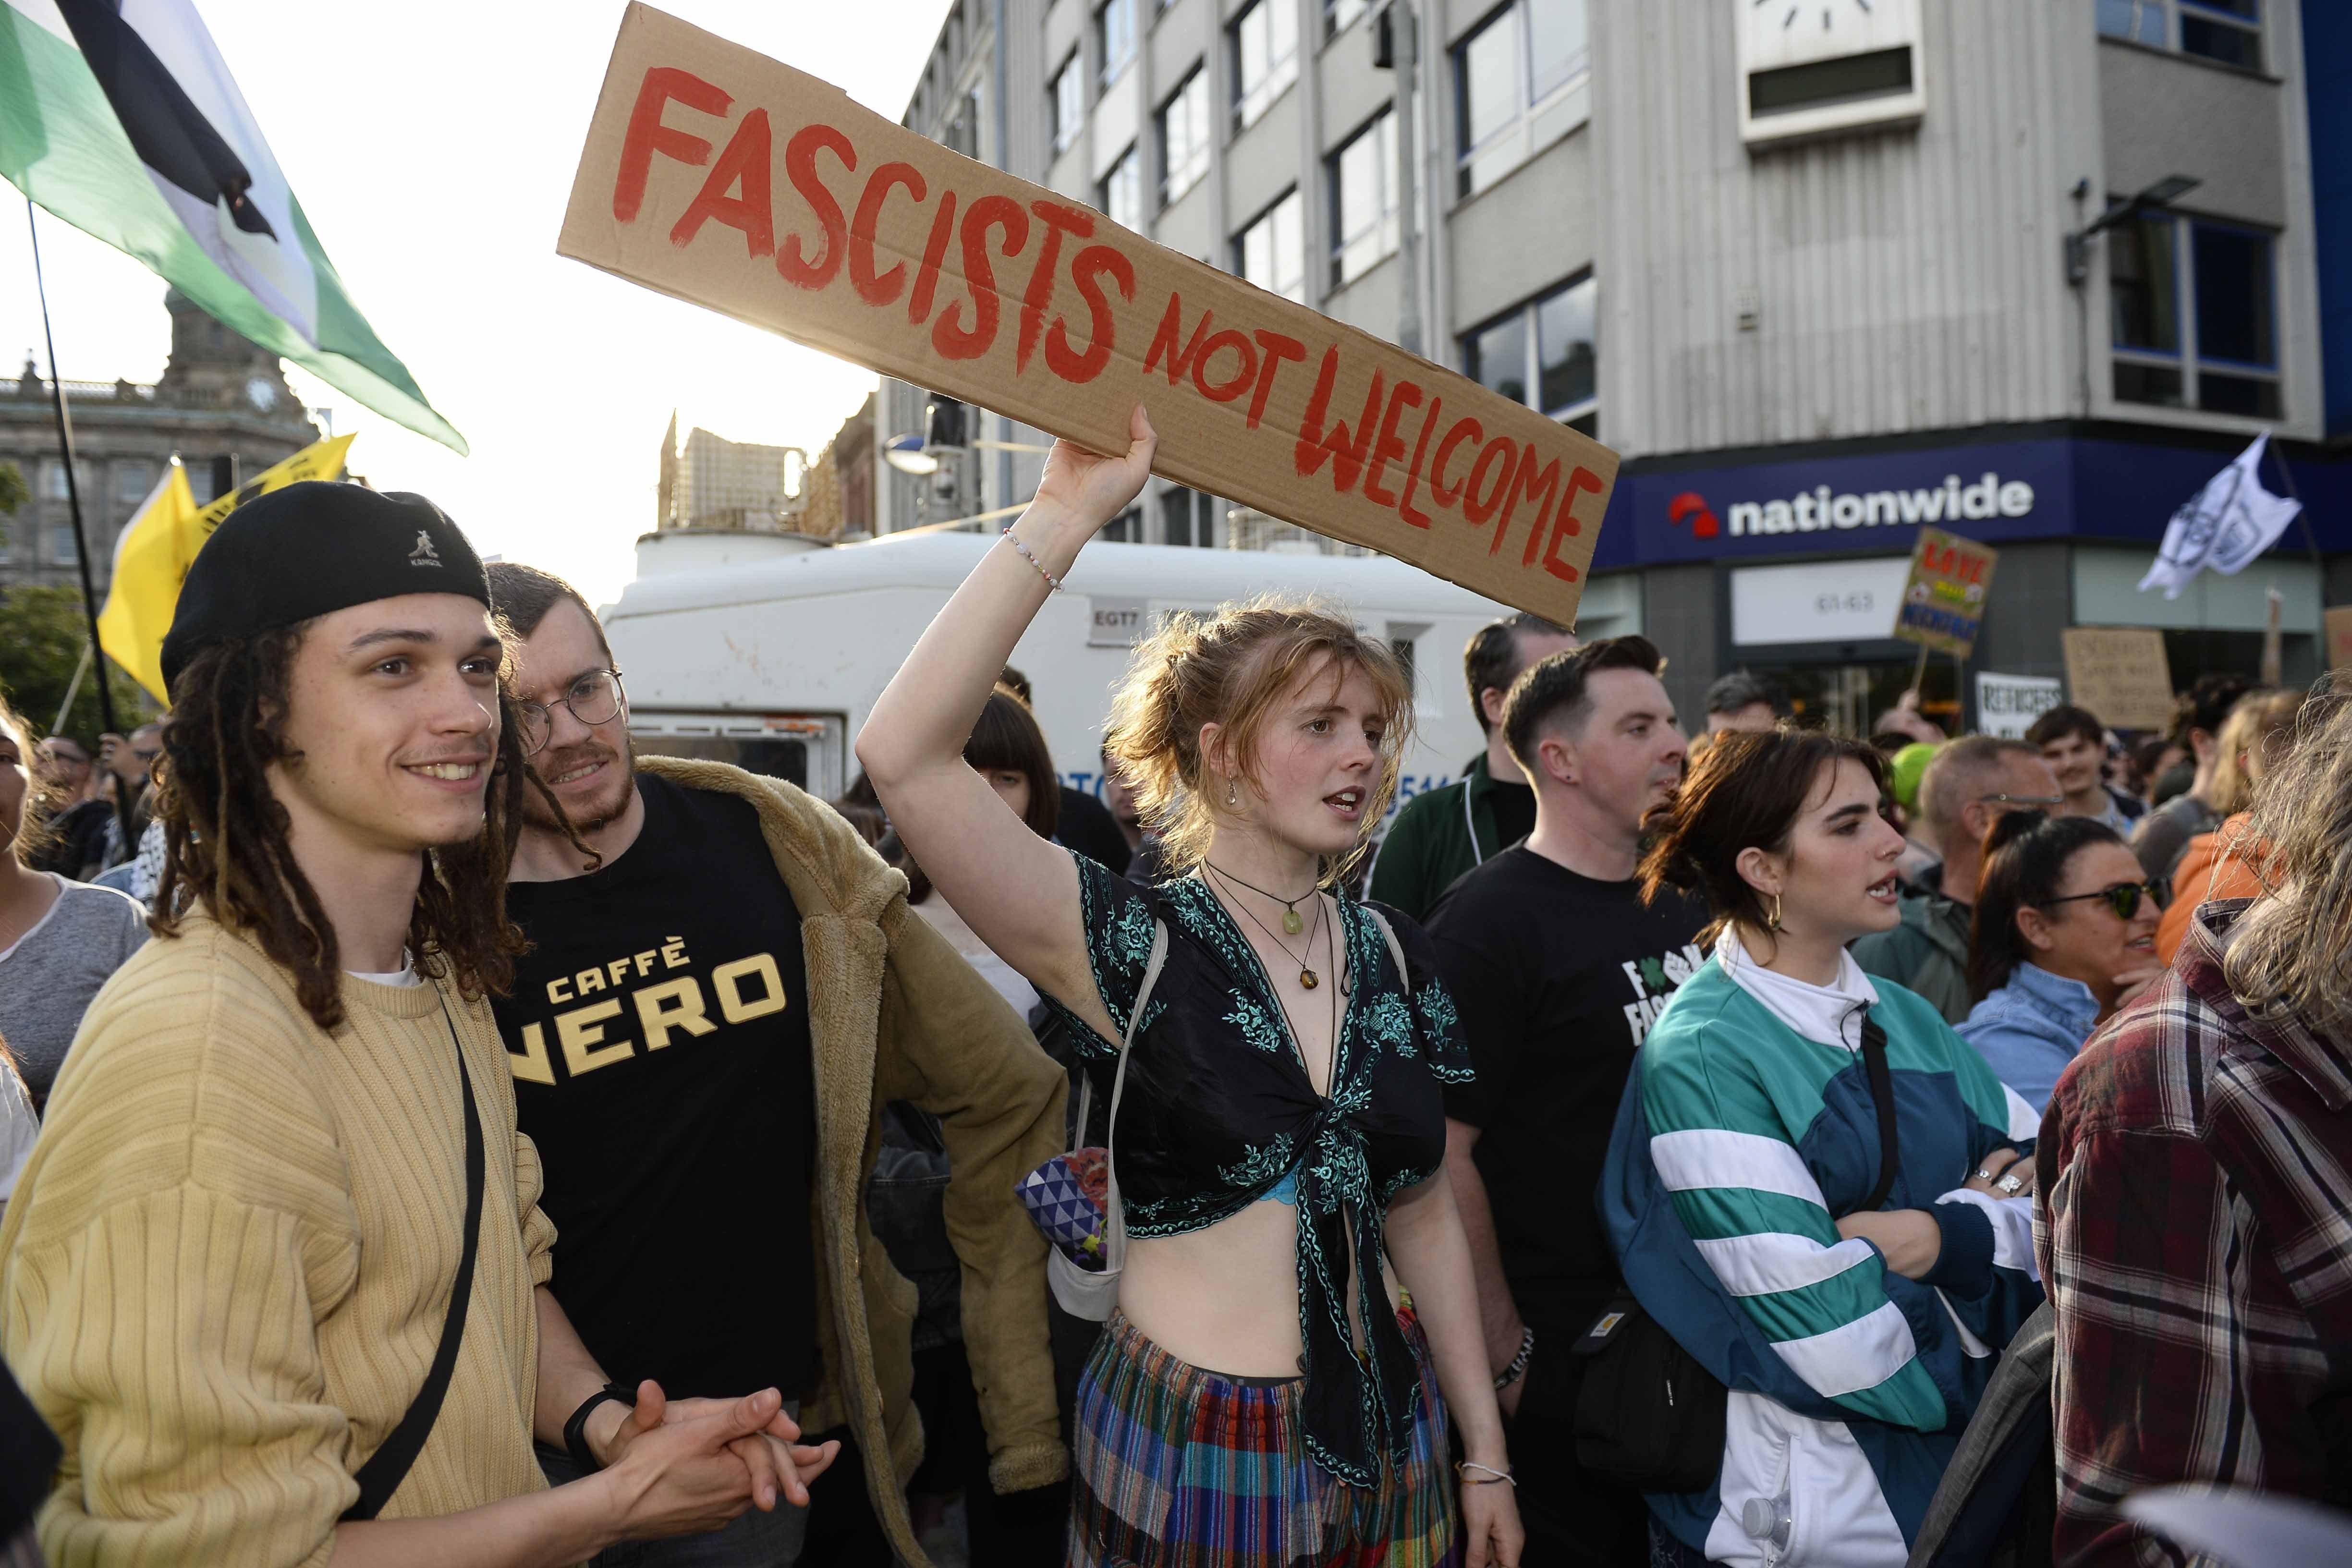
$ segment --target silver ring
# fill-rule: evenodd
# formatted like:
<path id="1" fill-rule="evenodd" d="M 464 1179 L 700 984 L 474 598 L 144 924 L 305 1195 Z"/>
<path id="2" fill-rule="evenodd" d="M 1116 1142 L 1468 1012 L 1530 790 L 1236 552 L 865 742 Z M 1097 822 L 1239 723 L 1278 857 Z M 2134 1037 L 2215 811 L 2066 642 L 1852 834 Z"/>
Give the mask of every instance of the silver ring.
<path id="1" fill-rule="evenodd" d="M 1993 1178 L 1993 1173 L 1988 1168 L 1980 1166 L 1973 1173 L 1976 1179 L 1990 1182 Z"/>
<path id="2" fill-rule="evenodd" d="M 2023 1186 L 2021 1179 L 2013 1175 L 2004 1175 L 1995 1185 L 1999 1190 L 2005 1194 L 2013 1195 L 2020 1191 Z"/>

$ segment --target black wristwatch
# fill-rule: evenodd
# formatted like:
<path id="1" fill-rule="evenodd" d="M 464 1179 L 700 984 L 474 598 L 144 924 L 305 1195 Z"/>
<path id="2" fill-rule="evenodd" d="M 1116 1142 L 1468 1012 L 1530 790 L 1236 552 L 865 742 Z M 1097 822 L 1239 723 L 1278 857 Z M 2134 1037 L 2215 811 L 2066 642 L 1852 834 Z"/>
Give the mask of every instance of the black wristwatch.
<path id="1" fill-rule="evenodd" d="M 584 1432 L 585 1422 L 596 1406 L 608 1400 L 616 1402 L 634 1412 L 636 1397 L 635 1390 L 609 1382 L 578 1406 L 565 1423 L 562 1433 L 564 1448 L 583 1474 L 594 1473 L 603 1468 L 588 1446 Z"/>

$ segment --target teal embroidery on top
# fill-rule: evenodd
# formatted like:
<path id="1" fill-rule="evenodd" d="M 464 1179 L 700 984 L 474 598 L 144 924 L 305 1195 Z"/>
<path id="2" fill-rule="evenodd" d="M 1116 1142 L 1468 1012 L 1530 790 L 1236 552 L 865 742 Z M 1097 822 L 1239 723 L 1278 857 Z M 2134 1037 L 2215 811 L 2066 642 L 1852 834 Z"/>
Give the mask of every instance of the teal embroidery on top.
<path id="1" fill-rule="evenodd" d="M 1281 1134 L 1263 1144 L 1246 1146 L 1244 1159 L 1218 1168 L 1219 1178 L 1234 1188 L 1255 1188 L 1294 1164 L 1293 1155 L 1294 1140 L 1290 1134 Z"/>

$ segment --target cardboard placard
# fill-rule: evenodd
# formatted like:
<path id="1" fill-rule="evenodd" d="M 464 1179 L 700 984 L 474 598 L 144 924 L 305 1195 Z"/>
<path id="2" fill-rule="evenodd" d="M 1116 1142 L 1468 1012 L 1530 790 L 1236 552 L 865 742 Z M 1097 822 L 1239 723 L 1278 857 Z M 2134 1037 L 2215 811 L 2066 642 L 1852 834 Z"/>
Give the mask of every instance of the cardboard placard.
<path id="1" fill-rule="evenodd" d="M 1570 626 L 1618 466 L 1614 454 L 1586 436 L 1400 349 L 1134 235 L 1074 201 L 960 155 L 857 105 L 837 88 L 639 3 L 626 10 L 564 217 L 558 252 L 890 375 L 1003 413 L 1098 451 L 1125 451 L 1130 406 L 1143 402 L 1159 433 L 1158 473 L 1331 537 L 1375 548 L 1487 596 Z"/>
<path id="2" fill-rule="evenodd" d="M 2174 713 L 2174 695 L 2162 632 L 2151 628 L 2071 627 L 2062 632 L 2068 687 L 2074 704 L 2090 711 L 2113 728 L 2159 732 L 2169 727 Z"/>
<path id="3" fill-rule="evenodd" d="M 1920 527 L 1903 600 L 1897 611 L 1893 636 L 1967 659 L 1979 634 L 1999 551 L 1991 548 L 1933 528 Z"/>
<path id="4" fill-rule="evenodd" d="M 2053 677 L 2021 676 L 1981 672 L 1976 674 L 1977 732 L 2003 738 L 2020 739 L 2042 714 L 2064 702 L 2063 682 Z"/>
<path id="5" fill-rule="evenodd" d="M 2326 642 L 2327 668 L 2332 669 L 2352 668 L 2352 606 L 2341 606 L 2326 609 L 2324 612 L 2324 626 Z"/>

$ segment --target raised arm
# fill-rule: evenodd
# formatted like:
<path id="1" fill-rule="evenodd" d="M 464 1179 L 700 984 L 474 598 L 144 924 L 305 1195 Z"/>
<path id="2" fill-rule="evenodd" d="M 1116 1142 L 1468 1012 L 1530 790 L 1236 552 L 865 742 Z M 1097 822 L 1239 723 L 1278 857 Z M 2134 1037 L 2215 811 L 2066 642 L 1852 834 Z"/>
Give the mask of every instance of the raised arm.
<path id="1" fill-rule="evenodd" d="M 1045 465 L 1035 498 L 1011 530 L 1013 539 L 990 550 L 928 628 L 876 705 L 856 742 L 856 752 L 896 831 L 939 891 L 989 946 L 1039 989 L 1108 1021 L 1096 993 L 1081 933 L 1076 873 L 1067 852 L 1033 834 L 962 758 L 963 747 L 1003 664 L 1050 592 L 1045 574 L 1065 576 L 1086 541 L 1133 500 L 1150 472 L 1157 437 L 1140 404 L 1130 415 L 1131 445 L 1122 457 L 1104 457 L 1058 441 Z"/>

